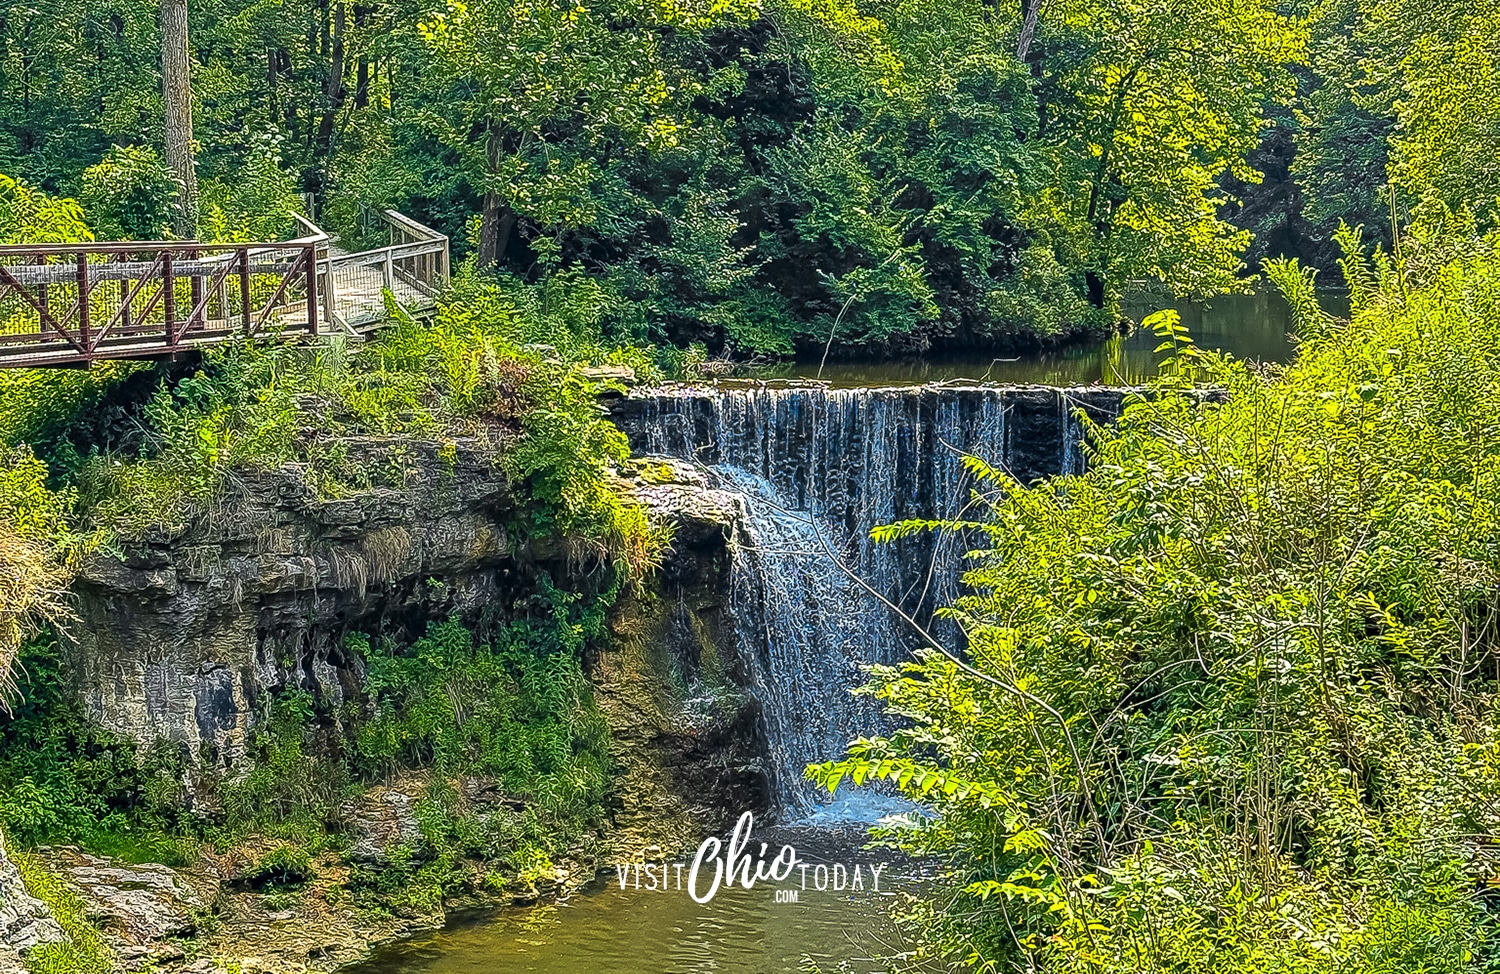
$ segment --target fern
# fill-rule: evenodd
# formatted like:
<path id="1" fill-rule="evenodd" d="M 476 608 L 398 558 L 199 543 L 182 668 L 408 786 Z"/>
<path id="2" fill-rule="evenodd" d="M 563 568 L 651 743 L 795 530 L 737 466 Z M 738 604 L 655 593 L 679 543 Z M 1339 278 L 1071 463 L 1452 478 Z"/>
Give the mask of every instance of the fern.
<path id="1" fill-rule="evenodd" d="M 927 532 L 960 531 L 971 529 L 979 529 L 984 527 L 977 521 L 908 519 L 902 521 L 874 527 L 869 534 L 873 541 L 884 543 Z"/>

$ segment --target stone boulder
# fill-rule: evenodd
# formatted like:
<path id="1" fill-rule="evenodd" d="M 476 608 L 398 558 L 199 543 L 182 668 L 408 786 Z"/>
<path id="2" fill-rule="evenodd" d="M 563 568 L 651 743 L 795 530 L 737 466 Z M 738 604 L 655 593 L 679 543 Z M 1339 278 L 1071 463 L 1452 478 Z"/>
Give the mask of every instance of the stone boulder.
<path id="1" fill-rule="evenodd" d="M 75 847 L 57 847 L 46 851 L 50 868 L 75 889 L 85 906 L 86 916 L 126 957 L 174 938 L 193 935 L 197 926 L 196 917 L 206 908 L 198 894 L 169 867 L 156 864 L 132 864 L 91 854 Z"/>
<path id="2" fill-rule="evenodd" d="M 66 935 L 46 905 L 28 893 L 18 869 L 6 854 L 3 834 L 0 834 L 0 973 L 7 970 L 7 964 L 19 965 L 21 954 L 35 946 L 67 941 Z"/>

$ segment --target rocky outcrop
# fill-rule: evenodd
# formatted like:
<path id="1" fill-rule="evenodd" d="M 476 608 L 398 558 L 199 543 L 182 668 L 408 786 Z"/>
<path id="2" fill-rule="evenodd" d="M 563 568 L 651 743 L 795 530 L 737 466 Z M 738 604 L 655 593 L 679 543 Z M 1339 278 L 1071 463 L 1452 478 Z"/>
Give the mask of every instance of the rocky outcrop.
<path id="1" fill-rule="evenodd" d="M 353 839 L 344 857 L 351 862 L 380 867 L 391 863 L 398 850 L 416 850 L 422 841 L 421 826 L 416 814 L 416 805 L 425 790 L 425 782 L 417 782 L 410 786 L 382 785 L 370 789 L 346 805 L 347 826 Z"/>
<path id="2" fill-rule="evenodd" d="M 66 935 L 46 905 L 29 893 L 16 866 L 6 855 L 4 836 L 0 833 L 0 973 L 19 967 L 23 953 L 36 946 L 67 941 Z"/>
<path id="3" fill-rule="evenodd" d="M 655 848 L 688 849 L 747 809 L 761 811 L 768 803 L 768 772 L 749 666 L 738 656 L 729 599 L 730 543 L 744 514 L 741 495 L 711 488 L 704 476 L 687 463 L 655 459 L 638 464 L 635 492 L 657 519 L 673 526 L 672 547 L 648 592 L 626 595 L 610 618 L 613 637 L 590 664 L 590 677 L 599 703 L 609 719 L 617 766 L 614 846 L 626 856 Z"/>
<path id="4" fill-rule="evenodd" d="M 362 690 L 362 663 L 341 646 L 345 633 L 412 625 L 456 612 L 474 614 L 486 605 L 503 601 L 515 578 L 541 555 L 508 534 L 512 498 L 492 452 L 462 443 L 447 457 L 437 443 L 360 440 L 341 443 L 351 467 L 376 471 L 398 487 L 373 488 L 337 498 L 320 496 L 313 471 L 295 467 L 244 474 L 230 496 L 177 530 L 156 529 L 118 555 L 100 554 L 85 565 L 75 586 L 80 621 L 69 627 L 72 666 L 87 708 L 104 726 L 142 742 L 176 741 L 192 762 L 229 767 L 242 759 L 258 707 L 273 688 L 301 687 L 325 702 L 330 713 Z"/>
<path id="5" fill-rule="evenodd" d="M 69 627 L 72 668 L 88 710 L 107 727 L 143 743 L 174 741 L 195 767 L 239 765 L 271 693 L 294 686 L 314 694 L 336 737 L 346 703 L 364 700 L 364 663 L 344 646 L 349 632 L 418 636 L 429 621 L 503 610 L 533 585 L 536 571 L 568 572 L 567 553 L 514 533 L 517 511 L 494 453 L 463 442 L 447 457 L 436 443 L 360 440 L 342 444 L 351 465 L 390 472 L 401 486 L 374 488 L 331 499 L 318 495 L 313 472 L 297 467 L 243 474 L 237 488 L 211 511 L 174 530 L 157 529 L 119 554 L 98 555 L 85 567 L 76 586 L 80 622 Z M 657 780 L 651 788 L 621 787 L 625 796 L 652 794 L 636 817 L 644 822 L 676 793 L 694 835 L 726 792 L 742 793 L 755 776 L 756 728 L 745 668 L 728 657 L 734 642 L 723 635 L 727 541 L 738 513 L 734 495 L 713 491 L 689 465 L 652 462 L 630 472 L 631 486 L 657 521 L 669 525 L 675 540 L 648 591 L 627 596 L 612 616 L 619 643 L 588 661 L 617 734 L 617 761 Z M 364 802 L 356 811 L 357 859 L 380 863 L 387 847 L 411 838 L 413 816 L 396 791 L 385 804 Z"/>
<path id="6" fill-rule="evenodd" d="M 276 898 L 243 888 L 232 878 L 245 856 L 254 856 L 258 850 L 238 847 L 222 855 L 207 853 L 191 866 L 176 869 L 154 864 L 134 864 L 68 847 L 50 847 L 32 852 L 39 862 L 82 901 L 86 918 L 98 929 L 119 971 L 191 972 L 198 974 L 299 974 L 310 971 L 329 971 L 364 957 L 376 945 L 441 925 L 442 915 L 393 918 L 350 909 L 345 886 L 348 869 L 335 855 L 324 856 L 311 866 L 312 878 L 301 888 Z"/>
<path id="7" fill-rule="evenodd" d="M 170 868 L 159 864 L 132 864 L 92 854 L 70 846 L 43 850 L 49 870 L 69 885 L 83 902 L 85 917 L 100 931 L 120 959 L 130 964 L 183 957 L 183 950 L 172 941 L 195 934 L 198 917 L 207 906 L 192 886 Z"/>

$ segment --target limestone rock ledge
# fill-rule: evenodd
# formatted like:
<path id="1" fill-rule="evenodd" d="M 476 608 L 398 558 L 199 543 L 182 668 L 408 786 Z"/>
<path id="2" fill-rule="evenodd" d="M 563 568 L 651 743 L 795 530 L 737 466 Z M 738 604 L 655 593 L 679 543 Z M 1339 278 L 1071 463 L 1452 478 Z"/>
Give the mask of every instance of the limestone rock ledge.
<path id="1" fill-rule="evenodd" d="M 758 704 L 752 696 L 749 663 L 739 657 L 730 601 L 731 542 L 744 515 L 742 496 L 714 489 L 692 464 L 654 457 L 638 462 L 638 479 L 632 490 L 657 520 L 673 527 L 673 545 L 647 591 L 623 597 L 610 618 L 612 637 L 588 670 L 597 698 L 611 725 L 617 771 L 613 847 L 626 858 L 693 848 L 707 835 L 719 833 L 744 810 L 764 811 L 769 804 L 769 778 Z"/>
<path id="2" fill-rule="evenodd" d="M 380 480 L 403 484 L 399 489 L 379 487 L 336 498 L 320 497 L 306 468 L 242 473 L 235 489 L 211 511 L 176 529 L 155 529 L 117 554 L 99 554 L 85 565 L 75 586 L 79 621 L 69 626 L 70 660 L 86 709 L 108 728 L 146 744 L 167 739 L 180 745 L 192 763 L 230 768 L 244 756 L 257 708 L 274 688 L 301 687 L 333 706 L 358 697 L 363 683 L 362 663 L 341 649 L 342 634 L 470 613 L 503 598 L 508 584 L 539 555 L 506 532 L 513 508 L 509 488 L 492 452 L 464 443 L 446 457 L 437 443 L 365 439 L 344 441 L 351 463 L 381 472 Z"/>

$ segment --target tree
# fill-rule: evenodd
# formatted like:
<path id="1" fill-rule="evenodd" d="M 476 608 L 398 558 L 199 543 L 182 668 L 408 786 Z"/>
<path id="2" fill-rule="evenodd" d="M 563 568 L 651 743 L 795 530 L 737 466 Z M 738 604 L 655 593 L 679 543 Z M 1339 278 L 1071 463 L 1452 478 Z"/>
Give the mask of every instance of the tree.
<path id="1" fill-rule="evenodd" d="M 85 170 L 80 201 L 102 238 L 116 240 L 159 240 L 176 215 L 175 202 L 180 186 L 155 151 L 148 148 L 112 147 L 101 162 Z"/>
<path id="2" fill-rule="evenodd" d="M 197 236 L 198 190 L 193 133 L 193 115 L 190 59 L 188 41 L 188 0 L 160 0 L 161 40 L 161 68 L 163 99 L 163 130 L 167 162 L 180 187 L 174 209 L 173 231 L 180 239 L 193 239 Z"/>
<path id="3" fill-rule="evenodd" d="M 1259 143 L 1266 104 L 1289 98 L 1295 88 L 1288 66 L 1305 58 L 1306 28 L 1266 0 L 1166 0 L 1066 0 L 1044 20 L 1040 115 L 1047 120 L 1042 136 L 1053 148 L 1056 179 L 1039 215 L 1073 239 L 1078 261 L 1087 269 L 1089 302 L 1104 308 L 1128 281 L 1141 277 L 1159 279 L 1180 294 L 1206 295 L 1234 288 L 1248 236 L 1219 217 L 1226 198 L 1219 179 L 1227 173 L 1249 183 L 1259 179 L 1245 158 Z"/>
<path id="4" fill-rule="evenodd" d="M 665 53 L 678 34 L 689 39 L 712 27 L 740 23 L 753 9 L 747 2 L 658 5 L 632 2 L 578 4 L 559 0 L 477 0 L 454 4 L 419 25 L 441 93 L 432 115 L 435 135 L 461 157 L 473 183 L 483 189 L 479 247 L 479 265 L 491 266 L 505 260 L 518 218 L 530 218 L 553 238 L 540 244 L 554 253 L 562 234 L 617 229 L 632 193 L 621 181 L 621 164 L 644 153 L 669 151 L 680 145 L 690 121 L 691 101 L 703 83 Z"/>

